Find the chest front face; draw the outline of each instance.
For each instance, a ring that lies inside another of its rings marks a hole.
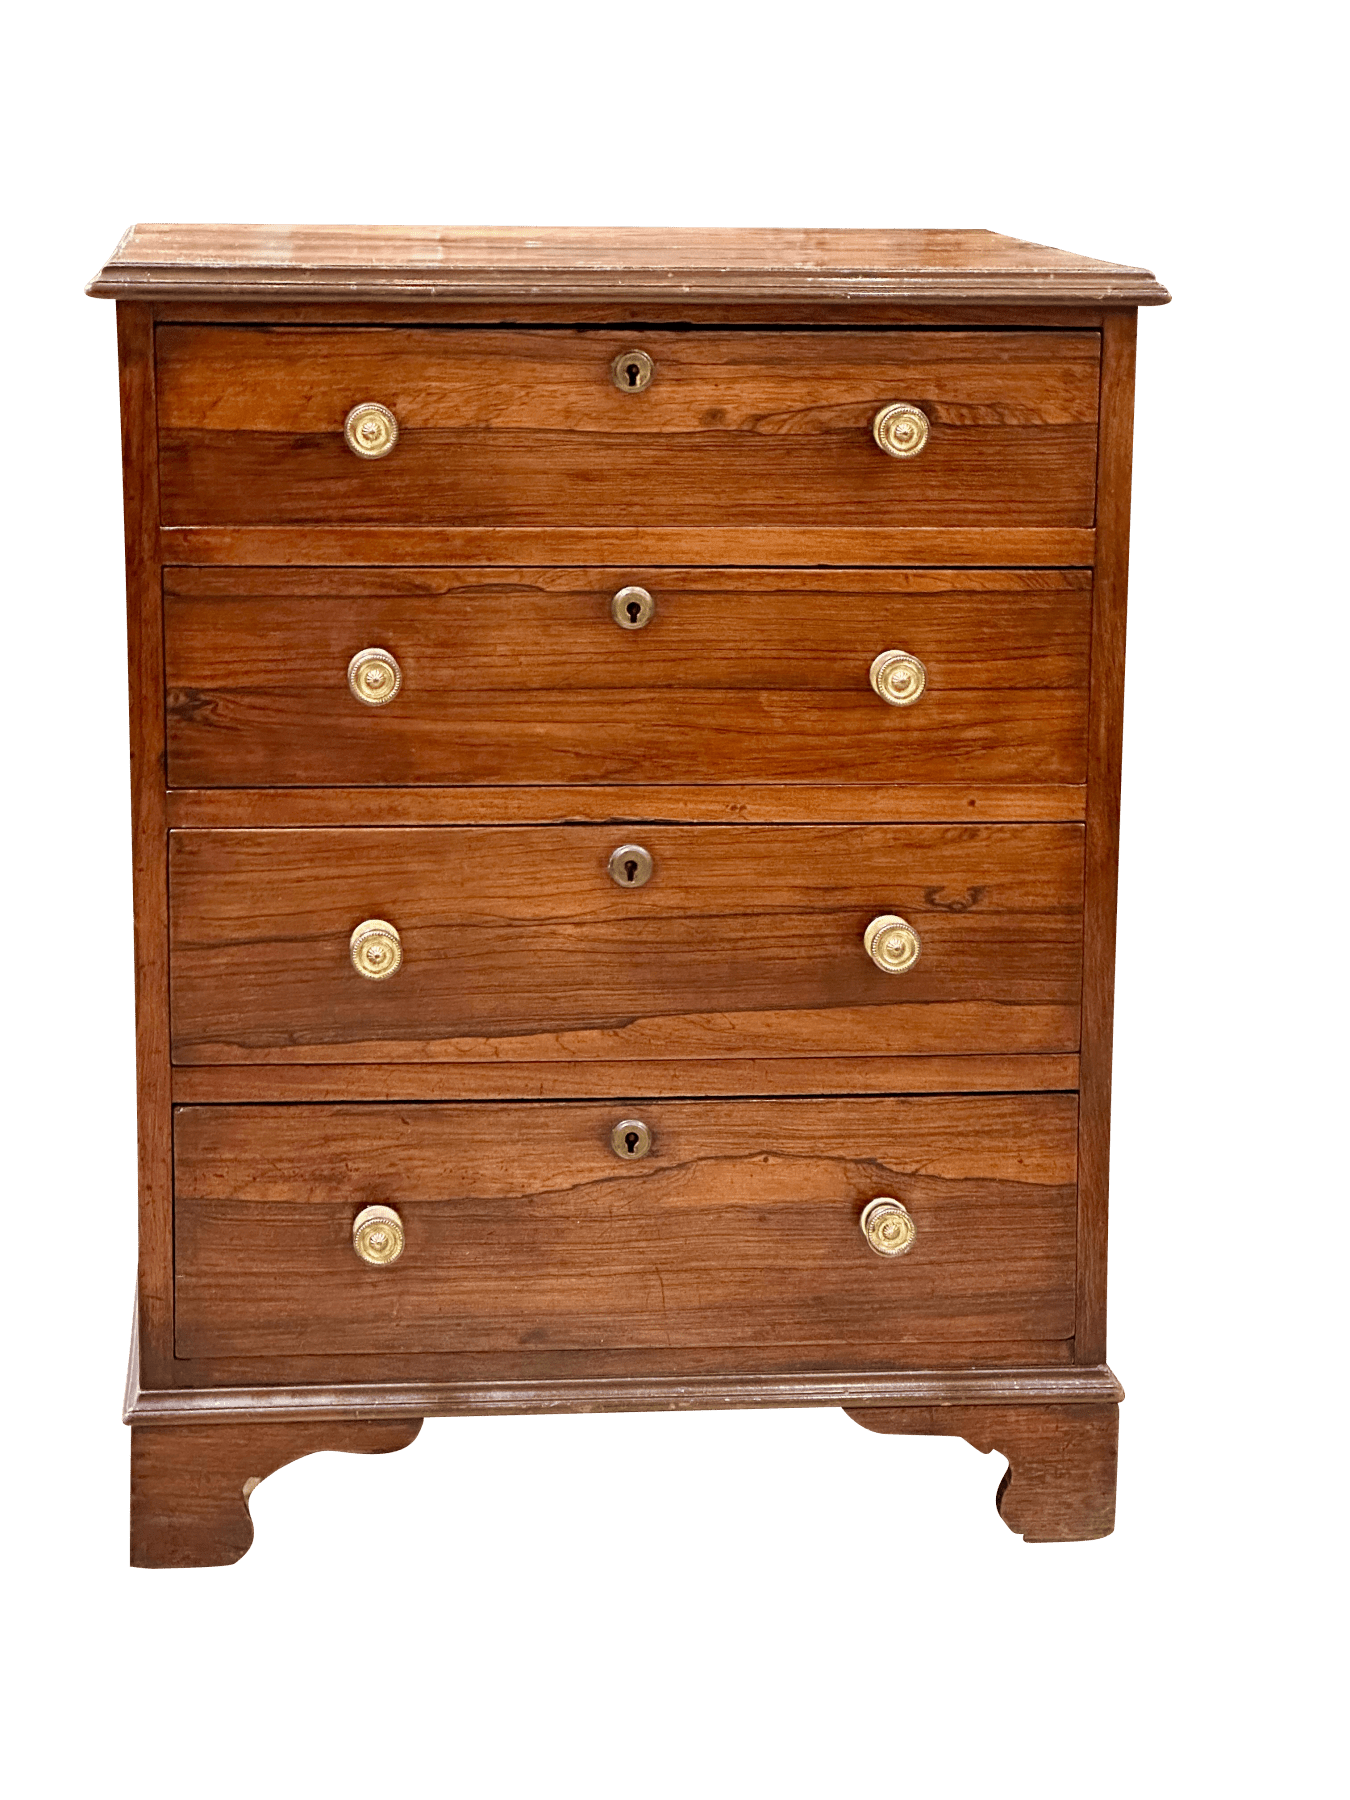
[[[781,268],[674,305],[640,293],[529,294],[404,296],[331,297],[310,270],[286,295],[167,290],[116,265],[126,434],[143,1189],[136,1428],[147,1494],[195,1432],[229,1474],[282,1386],[307,1447],[390,1447],[426,1411],[840,1403],[876,1429],[995,1433],[1027,1470],[1008,1521],[1031,1537],[1108,1530],[1117,1386],[1104,1364],[1106,1141],[1134,302],[1106,303],[1097,264],[995,298],[976,269],[938,300],[789,296]],[[137,1560],[226,1560],[224,1515],[197,1537],[158,1500]]]

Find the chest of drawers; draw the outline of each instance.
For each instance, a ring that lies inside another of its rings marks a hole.
[[[313,1449],[395,1450],[428,1414],[833,1405],[880,1433],[958,1434],[1010,1458],[998,1510],[1028,1541],[1101,1536],[1113,1527],[1118,1386],[1105,1361],[1106,1210],[1117,823],[1136,307],[1168,298],[1150,274],[979,232],[566,232],[145,226],[130,232],[89,291],[118,300],[128,567],[140,1142],[140,1261],[131,1382],[133,1563],[163,1567],[235,1561],[252,1540],[247,1496],[266,1474]]]

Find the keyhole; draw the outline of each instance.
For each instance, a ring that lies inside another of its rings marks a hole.
[[[629,363],[624,370],[630,388],[636,387],[640,378],[641,372],[639,365],[635,363]]]
[[[639,1134],[634,1131],[630,1131],[625,1134],[625,1142],[629,1156],[631,1156],[635,1153],[639,1140]]]
[[[608,859],[606,866],[609,877],[617,885],[628,888],[642,887],[653,875],[653,863],[649,852],[639,845],[629,843],[617,846]]]
[[[641,612],[641,606],[639,602],[635,600],[630,600],[626,606],[627,615],[632,623],[636,624],[639,619]]]

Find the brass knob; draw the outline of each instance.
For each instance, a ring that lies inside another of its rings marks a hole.
[[[382,920],[365,920],[354,928],[349,943],[350,960],[357,973],[370,980],[383,980],[395,975],[402,963],[402,950],[400,934],[394,926]]]
[[[650,384],[654,375],[654,363],[647,353],[639,349],[621,351],[611,362],[611,379],[615,387],[624,392],[641,392]]]
[[[384,457],[393,450],[398,440],[399,429],[395,416],[389,409],[378,403],[366,402],[354,406],[346,417],[344,428],[345,442],[357,456],[372,460]]]
[[[357,1215],[352,1225],[352,1245],[357,1255],[366,1263],[376,1266],[387,1266],[400,1258],[405,1246],[404,1230],[399,1216],[393,1209],[383,1205],[370,1205]]]
[[[929,438],[930,422],[921,409],[906,402],[892,402],[881,408],[873,419],[872,432],[877,445],[888,454],[901,460],[916,457],[923,450]]]
[[[912,968],[918,961],[921,950],[921,940],[916,930],[902,918],[896,915],[881,915],[871,921],[864,932],[864,946],[868,955],[878,968],[889,973],[902,973]]]
[[[870,665],[869,681],[876,694],[890,705],[901,707],[913,704],[922,696],[926,686],[927,672],[924,664],[917,658],[906,652],[898,650],[887,650],[880,653]]]
[[[906,1254],[915,1242],[916,1228],[912,1217],[902,1203],[890,1197],[879,1197],[870,1201],[864,1208],[859,1221],[862,1233],[869,1247],[879,1255],[892,1257]]]
[[[380,648],[366,648],[352,657],[347,668],[347,679],[350,691],[359,702],[372,707],[384,706],[400,692],[402,678],[400,666],[392,654]]]

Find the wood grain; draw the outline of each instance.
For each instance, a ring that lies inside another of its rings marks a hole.
[[[1135,315],[1112,320],[1104,336],[1101,458],[1109,477],[1100,500],[1101,548],[1093,615],[1088,807],[1085,840],[1085,915],[1082,1061],[1083,1109],[1080,1121],[1079,1304],[1080,1355],[1087,1361],[1103,1361],[1106,1354],[1106,1296],[1112,1052],[1120,798],[1123,727],[1129,530],[1136,333]]]
[[[309,1065],[210,1065],[178,1067],[173,1072],[173,1098],[179,1104],[271,1101],[549,1099],[579,1098],[792,1095],[856,1093],[1071,1091],[1078,1087],[1078,1057],[1065,1055],[878,1056],[693,1060],[604,1061],[544,1064],[505,1063]]]
[[[432,787],[178,789],[167,794],[168,821],[171,827],[577,824],[639,825],[661,822],[738,824],[1083,821],[1085,788],[1061,784],[970,786],[943,784],[755,784],[672,786],[645,783],[457,788]]]
[[[122,1415],[126,1424],[177,1424],[269,1418],[399,1418],[504,1413],[620,1413],[756,1406],[1040,1406],[1122,1399],[1124,1391],[1110,1370],[1070,1363],[1070,1339],[984,1341],[975,1366],[961,1366],[959,1345],[934,1346],[941,1356],[920,1366],[896,1366],[895,1352],[880,1346],[850,1346],[846,1361],[784,1346],[739,1345],[735,1350],[565,1350],[366,1358],[355,1364],[347,1357],[199,1357],[173,1364],[174,1388],[147,1388],[142,1384],[134,1329]]]
[[[490,299],[378,300],[356,303],[333,300],[231,300],[168,296],[149,302],[156,323],[225,324],[298,324],[349,327],[355,323],[408,326],[481,325],[717,326],[758,329],[787,326],[858,328],[939,327],[1081,329],[1099,330],[1109,308],[1098,304],[1001,302],[994,306],[942,299],[919,304],[886,300],[821,302],[808,307],[799,302],[734,299],[709,300],[674,297],[629,299],[615,293],[572,303],[563,320],[554,301],[516,300],[505,313],[501,302]]]
[[[182,1356],[656,1346],[872,1343],[882,1338],[913,1351],[933,1342],[1069,1337],[1073,1330],[1076,1100],[1070,1095],[654,1104],[643,1115],[653,1134],[652,1154],[636,1164],[618,1161],[607,1140],[618,1115],[612,1105],[183,1108],[175,1113],[177,1351]],[[408,1238],[403,1257],[388,1269],[369,1269],[350,1249],[351,1219],[374,1202],[396,1207]],[[905,1258],[877,1258],[857,1228],[861,1207],[879,1192],[903,1200],[918,1226],[915,1247]]]
[[[651,387],[635,396],[615,390],[608,369],[630,338],[610,331],[165,326],[156,331],[162,521],[169,525],[355,523],[515,526],[846,525],[863,513],[880,524],[1091,527],[1094,517],[1100,337],[1094,332],[735,332],[650,330],[643,341],[658,365]],[[893,398],[920,405],[933,425],[926,450],[909,462],[884,455],[871,439],[871,420]],[[342,423],[353,404],[370,398],[388,406],[399,419],[400,438],[391,456],[367,463],[346,448]]]
[[[1109,1369],[1074,1363],[1072,1339],[984,1340],[974,1361],[960,1344],[935,1343],[921,1357],[908,1355],[892,1343],[852,1344],[840,1350],[772,1343],[689,1349],[669,1346],[564,1350],[533,1347],[509,1351],[429,1353],[400,1351],[384,1356],[187,1357],[172,1362],[170,1387],[143,1388],[133,1339],[123,1414],[126,1423],[239,1417],[252,1404],[258,1417],[379,1417],[750,1406],[882,1405],[998,1401],[1024,1403],[1121,1399],[1124,1394]]]
[[[615,1059],[644,1057],[1076,1051],[1081,949],[1082,828],[1049,826],[644,826],[637,835],[654,859],[655,875],[637,891],[616,887],[605,866],[621,839],[605,828],[227,831],[171,833],[172,1018],[175,1062]],[[861,947],[869,919],[893,911],[908,919],[924,941],[919,964],[902,977],[876,970]],[[388,981],[366,982],[349,966],[350,931],[365,918],[387,919],[402,933],[404,966]]]
[[[342,567],[394,565],[609,566],[624,580],[630,567],[696,564],[706,567],[790,566],[1089,567],[1095,556],[1095,529],[1001,526],[878,525],[864,517],[849,525],[669,527],[658,522],[599,526],[472,527],[451,524],[377,525],[332,524],[277,526],[166,526],[160,530],[160,554],[164,565]]]
[[[872,1430],[894,1434],[938,1434],[964,1437],[982,1452],[1001,1451],[1010,1461],[996,1495],[997,1510],[1009,1528],[1029,1542],[1083,1541],[1107,1536],[1114,1530],[1119,1406],[1108,1404],[1007,1407],[987,1405],[844,1409],[859,1423]]]
[[[141,224],[129,229],[88,292],[110,297],[245,297],[252,301],[334,299],[349,303],[401,298],[546,300],[553,304],[605,300],[797,302],[955,301],[1144,304],[1164,302],[1169,296],[1149,272],[979,230],[897,230],[597,228],[470,228],[453,226]]]
[[[832,781],[1082,783],[1085,774],[1090,577],[1081,572],[801,572],[636,570],[631,578],[654,596],[655,612],[643,630],[620,630],[610,612],[619,584],[598,570],[167,571],[164,581],[169,783],[179,787],[645,782],[657,770],[665,783]],[[925,664],[928,684],[916,705],[889,707],[870,688],[867,671],[881,649],[902,647]],[[345,677],[352,654],[374,644],[395,655],[403,680],[395,701],[374,710],[353,699]]]
[[[1059,1382],[1082,1367],[1074,1362],[1072,1339],[999,1338],[982,1340],[975,1351],[962,1339],[936,1340],[917,1351],[891,1339],[835,1345],[800,1345],[772,1340],[690,1348],[656,1342],[642,1347],[556,1348],[534,1346],[478,1351],[430,1352],[411,1347],[385,1353],[258,1355],[181,1358],[174,1363],[171,1390],[175,1395],[277,1384],[307,1393],[349,1385],[370,1395],[397,1394],[400,1411],[410,1411],[414,1395],[420,1414],[513,1411],[623,1410],[623,1395],[632,1394],[635,1406],[735,1406],[744,1393],[747,1405],[890,1404],[912,1397],[908,1379],[915,1370],[926,1370],[935,1382],[979,1370],[989,1379],[1034,1376]],[[818,1401],[816,1383],[831,1398]]]
[[[254,1531],[247,1498],[262,1479],[304,1455],[329,1450],[381,1454],[407,1447],[419,1433],[421,1418],[372,1422],[330,1419],[295,1422],[254,1419],[248,1422],[136,1425],[131,1432],[131,1565],[143,1568],[178,1568],[229,1565],[239,1560],[252,1545]]]
[[[166,864],[164,670],[157,536],[158,495],[155,447],[155,385],[152,325],[146,305],[121,302],[117,309],[123,467],[128,655],[137,1094],[139,1255],[138,1292],[143,1362],[152,1381],[164,1380],[172,1357],[172,1166],[171,1159],[167,869]]]

